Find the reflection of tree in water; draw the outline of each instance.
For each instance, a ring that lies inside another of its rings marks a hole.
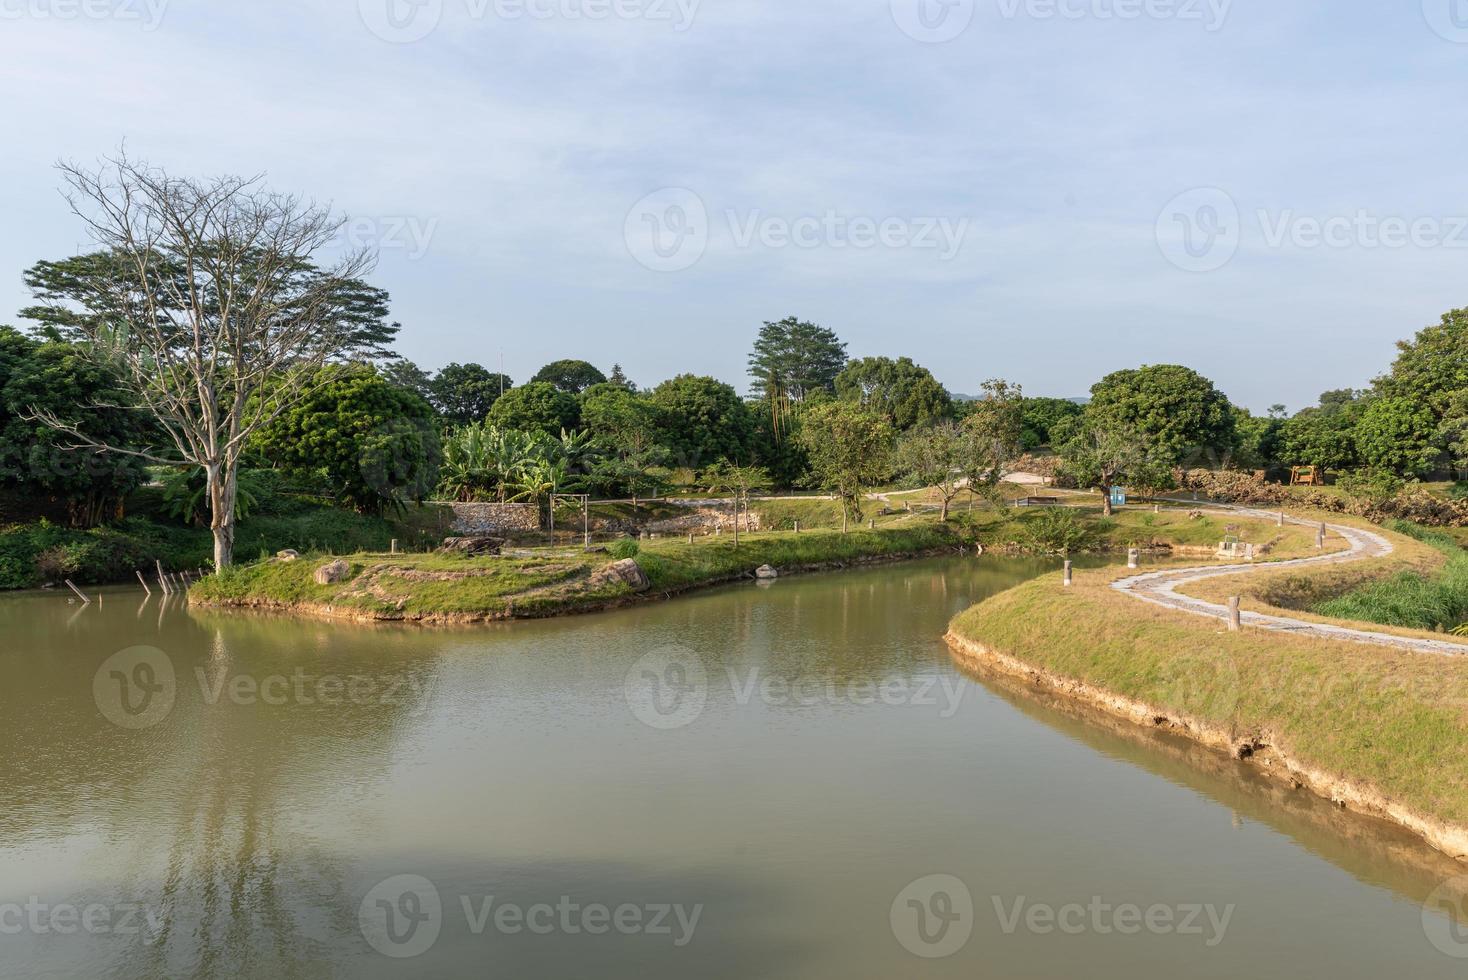
[[[356,937],[356,907],[332,842],[351,838],[352,799],[381,780],[393,764],[396,748],[424,711],[438,671],[434,644],[426,634],[357,631],[307,622],[193,617],[177,604],[158,623],[153,611],[139,620],[133,603],[106,603],[58,629],[56,614],[75,615],[63,602],[0,608],[0,630],[8,627],[25,656],[0,688],[0,711],[12,727],[9,752],[0,757],[0,777],[11,791],[0,815],[0,844],[74,850],[73,838],[99,837],[108,843],[58,902],[139,902],[162,910],[165,927],[154,943],[128,946],[123,975],[233,976],[243,972],[277,976],[319,975],[323,948]],[[98,665],[117,650],[140,643],[164,649],[174,664],[178,696],[170,716],[152,728],[130,732],[110,725],[92,700],[92,677]],[[286,704],[234,703],[227,677],[293,677],[299,668],[307,678],[360,676],[404,680],[394,692],[336,704],[300,704],[292,683]]]

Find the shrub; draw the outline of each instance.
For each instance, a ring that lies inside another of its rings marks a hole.
[[[1023,523],[1022,530],[1024,541],[1031,549],[1042,553],[1064,555],[1084,549],[1094,543],[1097,533],[1096,529],[1086,524],[1074,510],[1067,508],[1055,508],[1041,511]]]
[[[629,538],[625,538],[612,542],[608,547],[608,553],[614,558],[619,560],[633,558],[639,554],[640,546],[637,540]]]

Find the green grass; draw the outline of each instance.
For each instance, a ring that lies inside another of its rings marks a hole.
[[[1468,822],[1468,710],[1468,658],[1426,657],[1367,645],[1248,630],[1228,634],[1215,622],[1147,605],[1109,587],[1124,569],[1078,573],[1074,587],[1063,589],[1056,574],[1033,580],[972,607],[954,620],[952,629],[958,635],[1052,673],[1151,705],[1172,717],[1192,717],[1243,739],[1255,738],[1315,768],[1364,783],[1422,813],[1458,823]]]
[[[1316,604],[1312,610],[1326,616],[1386,625],[1429,630],[1453,628],[1468,619],[1468,554],[1453,535],[1420,527],[1404,521],[1393,521],[1390,529],[1417,539],[1442,552],[1448,560],[1434,575],[1405,570],[1387,578],[1361,585],[1344,594]]]
[[[365,553],[345,556],[353,571],[348,582],[326,586],[315,585],[312,573],[330,557],[320,553],[292,562],[265,561],[231,568],[194,586],[191,596],[204,603],[285,607],[330,606],[375,618],[442,620],[498,618],[511,615],[545,615],[601,606],[632,595],[623,582],[591,586],[591,572],[612,560],[612,554],[546,547],[521,554],[476,558],[432,554],[391,556]],[[904,525],[841,534],[827,531],[771,532],[743,535],[737,548],[731,535],[697,538],[692,545],[680,536],[643,541],[635,560],[649,578],[652,594],[669,594],[742,576],[764,563],[786,570],[913,554],[960,545],[967,536],[958,526],[909,519]]]

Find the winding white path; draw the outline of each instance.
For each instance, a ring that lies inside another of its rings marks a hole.
[[[1257,574],[1291,568],[1351,562],[1390,554],[1395,549],[1384,535],[1357,528],[1327,523],[1328,530],[1343,537],[1348,542],[1348,549],[1313,557],[1245,565],[1205,566],[1169,569],[1132,576],[1113,583],[1112,587],[1142,601],[1193,614],[1226,620],[1228,612],[1225,606],[1177,593],[1180,587],[1211,578],[1242,574]],[[1420,652],[1457,656],[1468,654],[1468,644],[1435,639],[1415,638],[1245,611],[1240,617],[1244,624],[1262,629],[1347,641],[1385,645]],[[1209,503],[1207,509],[1271,520],[1277,518],[1278,512]],[[1288,523],[1314,527],[1318,522],[1288,517]]]

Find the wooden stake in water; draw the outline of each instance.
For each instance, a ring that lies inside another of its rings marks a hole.
[[[1241,629],[1241,619],[1240,604],[1241,600],[1239,596],[1231,596],[1228,600],[1228,630],[1236,632]]]
[[[91,600],[80,590],[76,587],[70,579],[63,580],[67,586],[81,599],[84,604],[89,604]]]
[[[161,560],[155,560],[155,565],[161,586],[165,595],[169,594],[171,590],[161,564]]]
[[[1073,580],[1073,566],[1070,560],[1064,561],[1063,580],[1063,585],[1067,587],[1071,587]]]
[[[136,573],[139,580],[147,595],[151,597],[151,589],[148,585],[141,571],[137,569]]]

